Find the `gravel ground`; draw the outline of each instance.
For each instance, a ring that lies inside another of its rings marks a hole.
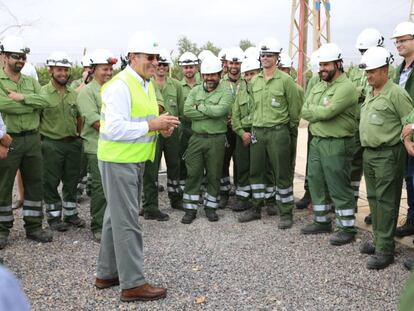
[[[203,211],[199,211],[197,220],[192,225],[184,225],[179,222],[184,212],[169,209],[165,191],[160,196],[162,210],[168,212],[171,218],[168,222],[147,221],[142,218],[145,248],[145,268],[148,281],[168,288],[167,299],[153,302],[139,303],[122,303],[119,299],[120,287],[98,291],[93,285],[99,245],[92,241],[90,229],[72,229],[65,233],[55,233],[53,243],[39,244],[25,239],[20,210],[15,211],[16,221],[9,240],[9,246],[0,253],[6,265],[20,280],[34,310],[319,310],[396,310],[400,292],[409,275],[402,265],[405,258],[414,255],[411,249],[398,245],[395,263],[383,271],[370,271],[365,268],[366,256],[359,254],[358,249],[361,241],[371,238],[368,232],[360,231],[356,242],[342,247],[329,246],[329,235],[307,236],[300,235],[300,228],[312,218],[308,211],[296,211],[294,228],[284,231],[277,229],[278,217],[265,215],[262,220],[240,225],[236,219],[238,215],[228,209],[219,211],[220,220],[216,223],[208,222]],[[89,221],[88,200],[81,204],[80,215]]]

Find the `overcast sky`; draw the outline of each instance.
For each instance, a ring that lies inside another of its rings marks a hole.
[[[22,25],[28,23],[33,25],[19,29],[11,28],[1,35],[18,33],[25,39],[32,51],[29,60],[34,63],[44,62],[49,53],[55,50],[63,50],[76,60],[80,60],[84,48],[90,51],[96,48],[106,48],[118,55],[125,49],[129,37],[135,30],[152,30],[158,38],[162,47],[177,51],[176,43],[181,36],[186,36],[200,46],[209,40],[221,48],[239,44],[240,39],[248,39],[257,45],[265,37],[274,36],[283,44],[284,51],[288,51],[291,4],[290,0],[154,0],[53,0],[0,0],[0,33],[10,25],[17,24],[5,8],[6,5]],[[356,38],[363,29],[369,27],[377,28],[386,39],[386,46],[392,53],[397,54],[394,45],[389,39],[395,26],[402,21],[408,20],[409,8],[409,0],[331,0],[331,40],[340,46],[347,61],[356,61],[360,58],[354,47]],[[311,50],[312,32],[310,27],[309,32],[309,51]]]

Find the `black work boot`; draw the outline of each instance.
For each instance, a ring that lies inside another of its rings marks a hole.
[[[309,191],[307,190],[304,195],[299,201],[295,202],[296,208],[299,209],[306,209],[311,203],[311,199]]]
[[[183,210],[183,204],[182,200],[177,200],[175,201],[171,201],[171,205],[172,209]]]
[[[356,234],[342,231],[336,231],[330,238],[330,244],[332,245],[339,246],[347,244],[353,242],[355,239],[355,235]]]
[[[366,267],[369,269],[380,270],[385,268],[394,262],[394,255],[390,254],[386,254],[376,253],[375,254],[370,256],[367,262]]]
[[[261,208],[259,207],[254,207],[246,211],[238,218],[238,222],[242,223],[251,221],[261,219]]]
[[[292,215],[285,215],[280,217],[280,220],[278,224],[278,228],[284,230],[284,229],[288,229],[292,227],[293,223],[293,219]]]
[[[252,207],[252,203],[249,201],[237,201],[235,205],[232,208],[233,211],[235,212],[239,212],[247,210],[251,208]]]
[[[73,215],[73,216],[66,217],[64,218],[64,222],[70,225],[78,228],[82,228],[86,226],[86,224],[85,220],[84,220],[77,215]]]
[[[26,236],[28,239],[43,243],[51,242],[53,238],[53,235],[51,231],[46,229],[47,230],[41,228],[31,231],[27,232],[26,230]]]
[[[364,219],[365,224],[370,225],[372,224],[372,217],[370,213],[369,215],[367,215]]]
[[[181,223],[186,224],[191,224],[193,222],[196,217],[197,211],[195,210],[188,209],[184,209],[185,211],[185,213],[181,221]]]
[[[414,222],[410,220],[411,221],[407,220],[402,226],[396,228],[395,235],[397,237],[403,237],[407,236],[412,235],[414,234]]]
[[[8,235],[0,235],[0,250],[5,248],[7,244],[8,240]]]
[[[331,233],[332,231],[332,226],[333,225],[329,224],[324,225],[316,223],[311,223],[302,228],[301,231],[302,234],[312,234]]]
[[[168,214],[164,213],[159,210],[155,210],[153,211],[144,211],[144,219],[151,220],[164,221],[168,221],[169,219],[170,218]]]
[[[375,254],[375,247],[372,243],[368,242],[365,242],[361,244],[359,250],[361,254],[366,254],[371,255]]]
[[[59,219],[58,220],[52,221],[49,222],[49,227],[50,229],[55,231],[64,232],[68,230],[69,229],[69,225],[68,224],[64,222]]]
[[[220,197],[219,203],[218,204],[218,208],[221,209],[225,209],[228,203],[229,198],[228,194],[222,194]]]
[[[205,212],[206,216],[210,222],[215,222],[219,220],[219,218],[216,212],[216,210],[215,208],[211,208],[205,207]]]
[[[279,214],[279,212],[278,207],[272,204],[273,205],[267,205],[266,207],[266,211],[269,216],[274,216]]]
[[[404,263],[405,268],[409,270],[409,271],[413,271],[414,263],[414,259],[407,259]]]

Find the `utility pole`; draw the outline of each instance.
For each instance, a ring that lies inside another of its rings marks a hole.
[[[414,9],[413,4],[414,6],[414,1],[412,0],[410,0],[410,7],[408,19],[410,22],[414,22]]]
[[[308,28],[309,24],[313,28],[312,37],[312,51],[316,50],[324,43],[330,42],[331,38],[330,29],[330,4],[329,0],[292,0],[291,19],[289,45],[289,54],[292,59],[297,58],[298,62],[298,72],[297,83],[302,86],[305,86],[306,82],[305,75],[307,67],[308,57]]]

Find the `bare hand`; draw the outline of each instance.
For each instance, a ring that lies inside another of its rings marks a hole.
[[[10,90],[6,90],[9,92],[8,97],[13,100],[18,102],[23,101],[24,101],[25,98],[23,94],[12,91]]]
[[[3,160],[7,158],[8,152],[8,148],[2,145],[0,145],[0,160]]]
[[[405,139],[404,144],[408,154],[411,156],[414,156],[414,142],[413,142],[406,140]]]
[[[8,134],[5,134],[0,140],[1,145],[6,146],[4,147],[8,147],[10,146],[12,141],[12,137]]]
[[[413,131],[412,128],[412,124],[409,124],[405,126],[402,131],[402,135],[403,139],[407,137],[412,135]]]
[[[243,144],[244,146],[248,146],[251,142],[251,133],[247,132],[244,132],[241,138],[242,138]]]
[[[169,137],[173,134],[174,130],[174,127],[172,127],[166,130],[160,130],[160,134],[164,137]]]
[[[148,120],[149,131],[154,131],[169,130],[172,126],[172,128],[176,128],[179,126],[180,122],[178,118],[174,116],[172,116],[167,113],[156,118],[149,121]]]

